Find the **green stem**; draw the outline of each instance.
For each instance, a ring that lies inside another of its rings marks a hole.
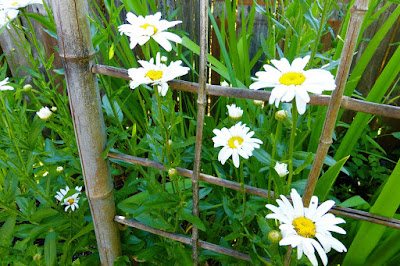
[[[242,196],[243,208],[242,221],[244,221],[246,212],[246,195],[244,183],[244,174],[243,159],[240,163],[240,169],[239,167],[240,177],[240,183],[242,190]]]
[[[6,120],[4,122],[7,128],[7,131],[15,153],[18,157],[20,161],[21,166],[25,172],[25,167],[24,160],[23,160],[21,152],[14,137],[15,135],[9,116],[5,101],[4,102],[4,97],[0,97],[5,115],[5,116],[2,118]]]
[[[271,164],[269,169],[268,188],[268,202],[270,202],[271,201],[270,196],[272,185],[272,168],[274,167],[275,159],[276,148],[278,141],[281,137],[282,120],[278,120],[278,124],[277,124],[275,136],[271,154]]]
[[[289,155],[288,153],[289,161],[289,173],[287,183],[287,194],[290,190],[290,186],[292,181],[293,173],[293,158],[294,142],[296,135],[297,123],[298,113],[296,104],[295,99],[292,103],[292,126],[290,138],[289,147]]]

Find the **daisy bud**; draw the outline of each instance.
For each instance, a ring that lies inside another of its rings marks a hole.
[[[170,168],[168,171],[168,175],[171,177],[175,176],[177,174],[177,170],[174,168]]]
[[[259,106],[263,106],[264,102],[265,101],[259,100],[253,100],[254,105]]]
[[[36,261],[40,261],[41,257],[42,256],[38,253],[37,253],[33,256],[33,260]]]
[[[58,108],[54,106],[51,108],[52,113],[53,112],[56,112]]]
[[[165,62],[164,63],[168,61],[168,58],[165,56],[161,56],[161,62]]]
[[[287,169],[287,165],[288,164],[282,163],[277,162],[274,168],[276,172],[277,172],[280,177],[282,177],[286,176],[289,172]]]
[[[282,233],[281,235],[280,231],[276,230],[271,230],[268,234],[268,240],[272,242],[273,243],[279,243],[279,242],[282,238]]]
[[[27,92],[31,90],[32,89],[32,85],[28,84],[27,84],[23,86],[23,91]]]
[[[173,143],[173,142],[170,138],[167,142],[167,146],[171,146]]]
[[[52,114],[51,110],[47,107],[43,107],[37,112],[36,112],[40,119],[48,121],[46,120],[49,120],[51,118]]]
[[[288,112],[285,110],[280,110],[276,112],[275,115],[275,119],[279,121],[281,121],[285,120],[288,116]]]
[[[230,85],[228,82],[224,81],[222,83],[221,81],[221,86],[225,87],[229,87]]]
[[[62,166],[58,166],[56,169],[57,173],[59,173],[63,172],[64,168]]]
[[[243,114],[243,110],[239,107],[238,107],[234,104],[230,105],[227,105],[228,113],[231,120],[236,121],[240,120]]]

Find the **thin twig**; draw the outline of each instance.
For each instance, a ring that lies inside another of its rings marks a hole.
[[[208,45],[208,1],[204,0],[200,0],[200,52],[199,75],[199,86],[197,102],[197,118],[196,135],[195,150],[193,172],[192,182],[193,200],[193,215],[199,216],[199,178],[201,166],[201,158],[204,122],[206,102],[207,63]],[[198,265],[198,229],[193,223],[192,234],[193,258],[193,264],[194,266]]]
[[[382,116],[400,119],[400,107],[389,105],[374,103],[356,99],[347,96],[343,96],[340,105],[341,108],[359,112],[367,113]],[[232,97],[248,99],[268,101],[270,95],[270,91],[257,90],[253,90],[231,87],[227,87],[207,84],[207,95],[218,96]],[[119,68],[102,65],[95,65],[92,69],[93,73],[106,75],[123,79],[130,80],[127,70]],[[178,80],[169,81],[169,86],[173,89],[185,91],[187,92],[198,93],[199,85],[196,83]],[[331,96],[325,95],[310,95],[311,100],[309,104],[320,106],[328,106],[331,98]]]

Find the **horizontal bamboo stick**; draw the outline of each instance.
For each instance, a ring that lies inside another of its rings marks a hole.
[[[389,105],[374,103],[343,96],[340,105],[341,108],[359,112],[400,119],[400,107]],[[244,89],[240,88],[227,87],[207,84],[207,91],[208,95],[241,98],[268,101],[270,95],[270,91]],[[119,68],[102,65],[95,65],[92,69],[93,73],[106,75],[123,79],[130,80],[127,70]],[[197,93],[199,89],[199,85],[196,83],[178,80],[174,80],[169,82],[171,88],[188,92]],[[328,106],[331,96],[325,95],[310,95],[311,100],[309,104],[320,106]]]
[[[335,206],[328,212],[346,217],[378,224],[389,227],[400,229],[400,220],[395,219],[373,214],[367,212],[345,207]],[[134,164],[138,164],[143,166],[155,168],[160,170],[167,171],[163,164],[155,161],[150,160],[114,152],[109,152],[108,158],[122,161]],[[199,179],[206,182],[216,185],[232,189],[238,191],[242,192],[242,188],[239,183],[223,179],[206,174],[200,173]],[[250,186],[245,185],[245,192],[250,194],[268,198],[268,190],[257,188]],[[178,167],[176,169],[179,175],[186,176],[184,177],[192,178],[193,172],[190,170]],[[271,190],[270,197],[272,198],[275,196]]]
[[[115,216],[114,221],[142,230],[164,237],[170,238],[171,239],[188,245],[192,245],[192,241],[191,238],[174,233],[167,232],[157,229],[148,226],[142,223],[127,218],[123,216]],[[250,255],[230,249],[219,246],[205,241],[200,240],[198,241],[199,247],[204,249],[209,250],[247,261],[251,261]],[[264,260],[269,261],[267,258],[263,258]]]

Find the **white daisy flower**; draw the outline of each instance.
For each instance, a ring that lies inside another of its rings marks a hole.
[[[304,252],[310,261],[314,266],[319,264],[315,255],[315,250],[317,251],[324,265],[327,265],[328,261],[327,254],[332,248],[339,252],[347,251],[346,247],[338,240],[332,236],[331,232],[335,232],[341,234],[346,234],[345,230],[337,226],[337,224],[345,223],[344,219],[336,217],[330,213],[326,213],[334,206],[334,201],[329,200],[318,206],[318,197],[312,196],[309,207],[304,207],[300,196],[294,188],[291,192],[292,205],[286,197],[281,194],[281,199],[277,199],[278,207],[270,204],[266,204],[266,208],[270,209],[273,213],[267,215],[266,218],[279,220],[280,224],[279,228],[282,234],[282,240],[278,243],[282,246],[290,245],[294,248],[297,248],[297,256],[299,260]]]
[[[223,166],[228,158],[232,156],[232,159],[235,167],[238,168],[239,166],[239,155],[243,157],[244,159],[248,159],[252,154],[253,150],[260,147],[263,142],[260,140],[255,138],[251,138],[254,134],[253,130],[249,132],[250,128],[247,127],[240,122],[228,129],[224,127],[220,130],[218,129],[214,129],[213,132],[216,136],[212,138],[214,143],[214,147],[218,147],[223,146],[218,155],[218,159]]]
[[[62,205],[66,205],[65,209],[65,213],[68,209],[69,208],[71,208],[72,212],[73,211],[78,208],[79,208],[78,201],[79,203],[79,197],[78,197],[80,193],[76,193],[71,196],[66,198],[65,198],[63,203],[62,204]]]
[[[63,199],[66,194],[67,196],[67,194],[69,191],[70,190],[68,186],[67,185],[65,191],[64,189],[60,189],[60,191],[57,191],[55,197],[57,200],[61,202]]]
[[[43,1],[41,0],[1,0],[0,3],[0,8],[7,9],[16,9],[25,7],[31,4],[43,4]]]
[[[43,107],[37,112],[36,112],[40,119],[45,120],[51,119],[49,118],[51,117],[53,113],[51,111],[48,107]]]
[[[0,28],[7,24],[11,21],[15,19],[18,15],[19,14],[19,10],[17,9],[5,9],[0,6]],[[7,25],[7,28],[10,28],[10,25]]]
[[[182,61],[179,60],[174,62],[171,62],[169,66],[168,66],[160,62],[160,53],[157,53],[155,65],[154,62],[154,58],[151,58],[149,62],[142,60],[137,61],[143,66],[139,68],[132,68],[128,69],[129,76],[132,80],[130,83],[130,88],[134,89],[140,85],[143,84],[157,85],[159,93],[163,96],[165,96],[168,90],[168,82],[180,76],[187,74],[190,69],[186,67],[181,66]]]
[[[295,98],[299,114],[304,114],[306,109],[306,105],[310,100],[308,92],[316,94],[321,94],[324,90],[331,91],[336,88],[334,77],[330,72],[322,69],[317,69],[303,70],[310,58],[310,56],[306,56],[303,58],[296,58],[291,65],[285,57],[280,60],[271,60],[271,62],[275,67],[267,64],[263,66],[266,71],[260,71],[256,73],[257,78],[253,78],[256,82],[250,85],[250,89],[257,89],[269,87],[273,87],[269,101],[270,105],[274,103],[278,107],[280,102],[290,102]]]
[[[236,106],[236,104],[232,104],[230,105],[226,105],[227,109],[228,109],[228,113],[230,118],[235,121],[239,120],[242,116],[243,114],[243,110],[239,107]]]
[[[287,169],[288,165],[284,163],[282,163],[276,162],[276,164],[274,168],[276,172],[277,172],[280,177],[282,177],[286,176],[289,172]]]
[[[5,85],[9,83],[8,80],[9,78],[8,77],[6,78],[2,81],[0,83],[0,91],[10,90],[14,90],[14,87],[7,85]]]
[[[150,38],[152,38],[167,51],[171,51],[172,47],[169,41],[173,41],[177,43],[181,43],[182,39],[177,35],[165,30],[183,22],[181,21],[173,21],[161,20],[161,13],[159,12],[153,15],[141,16],[137,16],[131,12],[127,12],[127,20],[130,24],[124,24],[119,26],[118,29],[121,35],[126,34],[130,39],[130,48],[132,49],[138,44],[141,46],[145,44]]]

